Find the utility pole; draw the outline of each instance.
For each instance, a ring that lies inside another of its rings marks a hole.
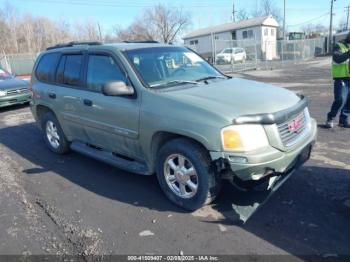
[[[102,36],[100,24],[98,21],[97,26],[98,24],[99,35],[100,41],[104,40],[102,38]]]
[[[284,12],[283,27],[283,40],[287,39],[286,38],[286,0],[284,0]]]
[[[348,25],[349,27],[349,18],[350,6],[348,5],[349,6],[345,7],[347,14],[346,31],[347,30],[349,29]]]
[[[235,15],[236,11],[235,10],[235,5],[233,0],[233,4],[232,15],[232,21],[235,22]]]
[[[329,31],[328,48],[328,52],[331,53],[333,48],[332,45],[333,41],[332,37],[333,29],[333,3],[337,0],[331,0],[330,17],[330,24]]]

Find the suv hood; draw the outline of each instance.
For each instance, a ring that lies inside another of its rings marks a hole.
[[[231,121],[235,118],[240,116],[254,114],[273,113],[284,110],[295,105],[300,99],[296,94],[286,89],[258,82],[236,78],[226,80],[219,80],[211,82],[207,85],[203,84],[189,88],[175,89],[165,93],[169,97],[185,103],[219,115],[222,117],[227,118]]]

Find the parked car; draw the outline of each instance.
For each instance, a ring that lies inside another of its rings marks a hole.
[[[266,190],[275,190],[302,164],[308,159],[317,134],[316,121],[309,116],[306,98],[282,88],[223,75],[199,56],[187,48],[170,45],[142,43],[101,44],[95,43],[71,43],[50,48],[39,56],[34,67],[32,78],[33,100],[31,110],[40,128],[47,145],[54,153],[63,154],[73,150],[131,172],[146,175],[156,174],[161,188],[167,197],[176,204],[188,210],[195,210],[212,201],[219,193],[222,179],[225,178],[241,188],[249,190],[266,185]]]
[[[31,94],[28,88],[29,87],[29,83],[23,80],[18,79],[5,70],[1,68],[0,69],[0,108],[3,107],[17,104],[21,104],[28,103],[31,99]]]
[[[246,60],[247,56],[246,52],[244,48],[225,48],[225,49],[220,52],[220,53],[216,55],[216,60],[217,64],[228,63],[240,62],[244,63]]]

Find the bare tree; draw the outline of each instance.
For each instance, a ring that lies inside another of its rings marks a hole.
[[[313,37],[318,36],[323,34],[328,33],[328,28],[325,26],[321,24],[310,24],[312,23],[305,25],[301,28],[303,32],[304,32],[307,37]]]
[[[56,21],[44,16],[39,17],[28,14],[20,14],[14,7],[9,4],[5,4],[0,10],[0,48],[9,54],[20,53],[36,53],[50,46],[65,42],[80,40],[84,40],[94,41],[103,39],[100,33],[99,25],[92,19],[88,19],[80,23],[75,24],[72,26],[64,20]],[[172,8],[160,5],[144,10],[141,16],[125,29],[116,27],[114,30],[114,35],[106,35],[105,40],[109,42],[119,40],[155,40],[167,43],[173,42],[177,40],[179,35],[185,30],[190,23],[190,19],[189,15],[178,8]]]
[[[156,6],[145,10],[140,18],[134,21],[129,27],[125,29],[121,29],[117,27],[115,30],[118,40],[156,40],[164,43],[168,43],[175,42],[178,38],[181,33],[190,25],[191,21],[189,14],[184,12],[181,8],[168,7],[160,4]]]
[[[119,41],[127,41],[125,40],[132,41],[141,41],[156,40],[155,35],[149,28],[138,20],[134,22],[131,25],[125,29],[120,28],[122,27],[116,26],[114,28],[114,32],[116,36],[116,40]]]
[[[190,18],[188,14],[183,12],[180,8],[170,8],[160,4],[152,8],[145,11],[145,19],[150,27],[150,29],[158,40],[165,43],[169,43],[173,42],[180,33],[189,26],[190,22]]]
[[[246,20],[250,18],[250,16],[248,12],[244,9],[241,9],[237,12],[236,17],[237,21]]]
[[[255,9],[252,13],[253,16],[268,16],[270,15],[273,16],[280,24],[283,20],[282,11],[278,7],[275,2],[274,0],[261,0],[260,3],[260,5],[256,11]]]

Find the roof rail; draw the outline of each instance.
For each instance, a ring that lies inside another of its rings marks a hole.
[[[123,43],[158,43],[160,42],[153,40],[149,40],[139,41],[125,40],[127,41],[123,41]]]
[[[79,41],[74,41],[70,42],[61,44],[54,45],[56,46],[49,47],[45,50],[50,50],[59,48],[70,47],[81,45],[87,45],[91,46],[98,45],[102,45],[102,43],[101,42],[93,41],[77,42]]]

